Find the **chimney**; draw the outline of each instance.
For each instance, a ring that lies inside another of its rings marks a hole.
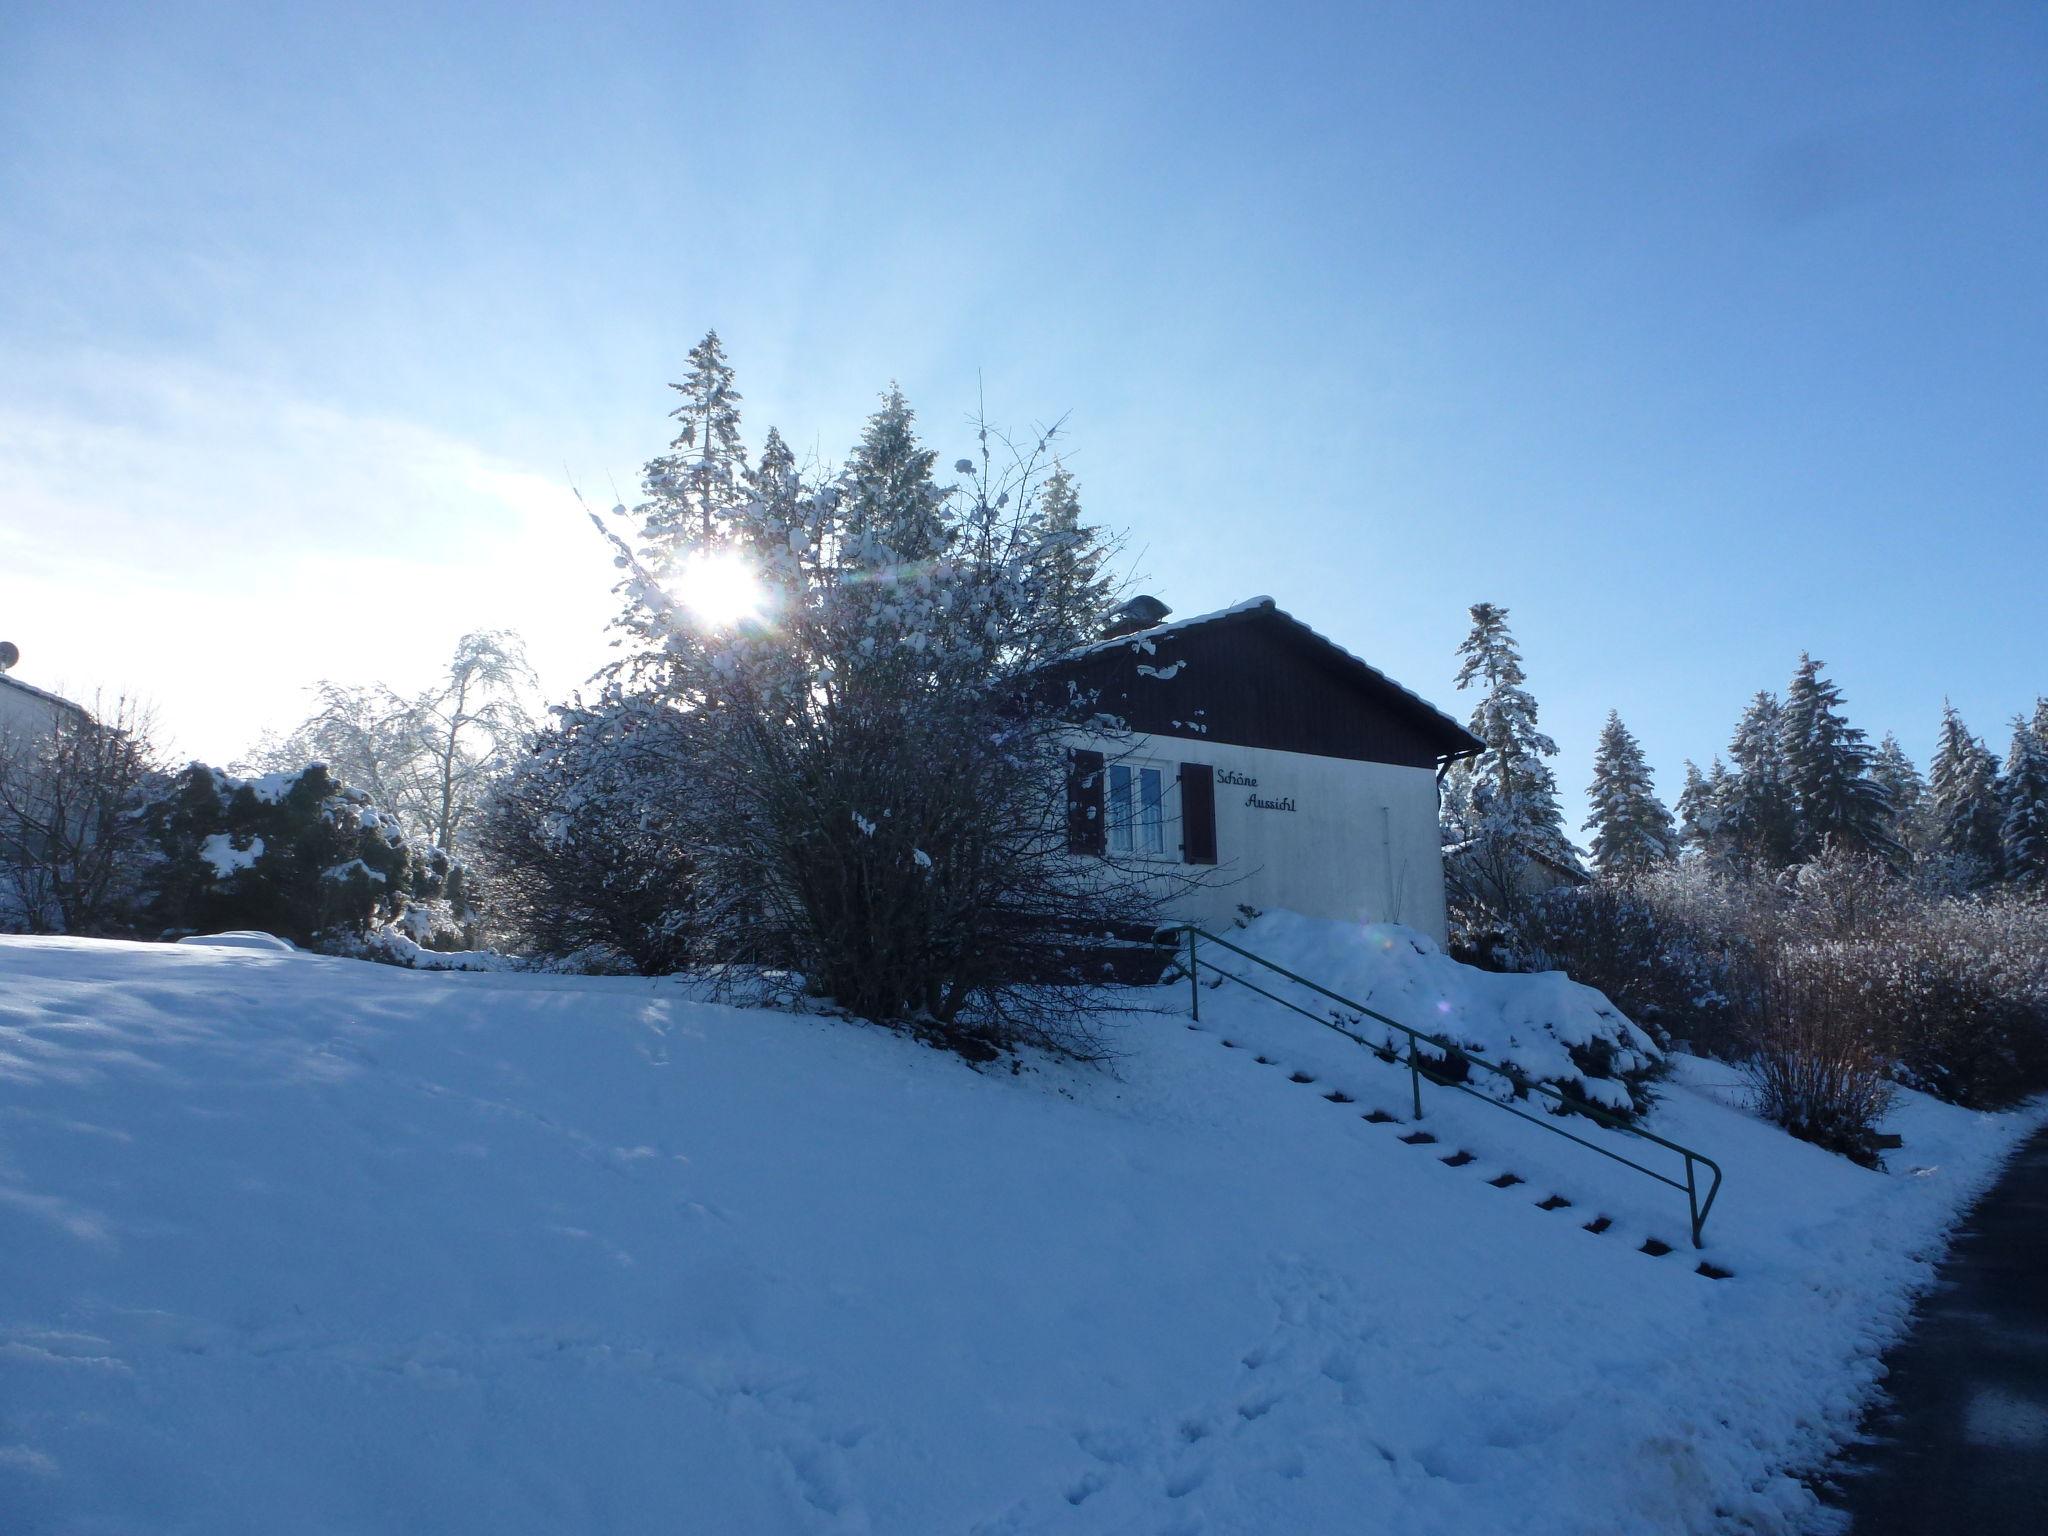
[[[1126,602],[1112,613],[1103,628],[1101,638],[1108,640],[1154,627],[1164,621],[1172,610],[1157,598],[1150,595],[1139,595]]]

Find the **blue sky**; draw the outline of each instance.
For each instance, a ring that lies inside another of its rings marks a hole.
[[[978,391],[998,421],[1070,418],[1070,457],[1093,515],[1130,530],[1147,587],[1187,614],[1262,592],[1459,715],[1451,654],[1476,599],[1510,607],[1576,823],[1599,721],[1618,706],[1674,795],[1682,759],[1719,750],[1749,693],[1783,684],[1803,647],[1823,657],[1872,737],[1892,728],[1924,764],[1944,695],[2002,749],[2005,719],[2048,688],[2040,598],[2048,568],[2048,10],[2030,5],[849,7],[8,7],[0,11],[0,621],[32,682],[151,695],[181,749],[221,759],[295,713],[312,678],[420,680],[465,628],[518,626],[557,690],[603,660],[610,568],[565,487],[608,501],[664,441],[665,387],[692,341],[716,325],[739,369],[749,426],[838,457],[882,386],[899,379],[945,460],[964,450]]]

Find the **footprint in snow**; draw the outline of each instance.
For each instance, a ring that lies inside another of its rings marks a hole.
[[[1165,1495],[1171,1499],[1180,1499],[1199,1488],[1206,1479],[1208,1469],[1204,1466],[1194,1466],[1173,1474],[1168,1478],[1164,1486]]]
[[[1098,1471],[1091,1471],[1070,1486],[1065,1495],[1066,1501],[1073,1506],[1080,1506],[1105,1486],[1107,1481],[1104,1475]]]
[[[1259,1393],[1240,1403],[1237,1409],[1239,1416],[1246,1421],[1254,1421],[1265,1416],[1280,1400],[1278,1393]]]

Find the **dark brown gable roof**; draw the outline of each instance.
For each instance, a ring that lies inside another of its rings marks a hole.
[[[1482,750],[1484,745],[1449,716],[1288,614],[1266,596],[1218,612],[1160,625],[1084,648],[1047,668],[1093,697],[1095,709],[1142,733],[1425,768]]]

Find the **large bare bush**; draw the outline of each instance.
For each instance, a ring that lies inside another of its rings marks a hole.
[[[63,712],[47,730],[13,732],[0,739],[0,923],[11,922],[33,933],[104,934],[126,931],[149,846],[136,814],[157,775],[150,713],[125,698],[90,712]]]
[[[1853,945],[1821,942],[1777,948],[1764,958],[1759,969],[1759,1000],[1742,1066],[1754,1090],[1759,1112],[1797,1136],[1872,1166],[1877,1162],[1876,1126],[1894,1097],[1889,1074],[1893,1050],[1884,1014],[1872,1008],[1863,981],[1862,958]]]

